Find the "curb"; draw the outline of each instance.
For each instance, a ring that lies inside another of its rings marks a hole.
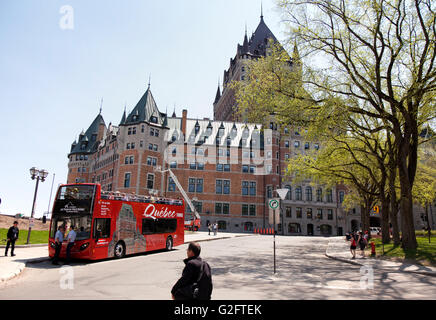
[[[21,245],[15,245],[15,248],[26,248],[39,247],[43,247],[48,246],[48,243],[43,243],[45,244],[37,244]],[[0,245],[0,248],[6,248],[6,245]]]
[[[40,257],[38,258],[34,258],[28,259],[24,262],[20,262],[16,270],[15,271],[10,273],[5,276],[1,276],[0,281],[0,283],[5,282],[11,279],[16,277],[22,273],[26,267],[28,263],[35,263],[42,262],[50,259],[48,258],[50,257]]]
[[[436,272],[417,271],[401,270],[396,270],[392,268],[382,267],[377,267],[376,265],[375,269],[383,270],[387,271],[396,272],[402,272],[418,274],[427,276],[436,277]],[[333,260],[335,260],[350,264],[361,266],[365,265],[358,262],[346,259],[340,258],[333,256],[329,255],[326,251],[325,256]]]

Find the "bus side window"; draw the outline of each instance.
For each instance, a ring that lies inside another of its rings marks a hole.
[[[156,233],[156,225],[155,220],[151,219],[142,219],[142,234],[146,235],[147,234],[152,234]]]
[[[110,236],[110,225],[111,219],[109,218],[96,218],[94,221],[94,230],[93,237],[96,239],[105,238],[109,238]]]

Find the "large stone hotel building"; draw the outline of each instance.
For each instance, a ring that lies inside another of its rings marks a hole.
[[[305,141],[303,129],[295,127],[281,128],[273,122],[266,124],[267,128],[260,124],[238,122],[234,115],[235,105],[234,94],[227,84],[233,80],[244,80],[246,70],[244,64],[246,60],[268,55],[268,39],[277,41],[262,17],[256,30],[249,39],[246,33],[242,45],[238,45],[235,58],[231,59],[229,69],[224,72],[223,90],[218,89],[214,103],[214,119],[200,119],[189,118],[187,109],[178,116],[174,113],[170,116],[158,109],[149,86],[133,110],[128,114],[124,113],[118,126],[106,124],[101,114],[97,116],[86,131],[80,134],[78,140],[70,146],[68,183],[96,182],[102,185],[102,190],[180,198],[181,194],[166,170],[171,169],[193,202],[202,219],[201,229],[205,230],[208,222],[217,222],[221,231],[236,232],[251,232],[255,229],[272,227],[269,222],[268,200],[273,197],[277,198],[276,188],[289,188],[286,200],[282,201],[278,233],[286,235],[340,235],[360,226],[360,213],[358,209],[346,211],[340,206],[347,188],[341,187],[329,189],[322,186],[314,186],[309,182],[294,185],[285,174],[287,159],[298,153],[315,148],[320,148],[318,144]],[[375,224],[379,223],[374,216]]]

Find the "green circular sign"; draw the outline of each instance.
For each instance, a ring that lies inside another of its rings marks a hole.
[[[279,206],[279,201],[275,199],[271,199],[269,202],[269,207],[272,209],[277,209]]]

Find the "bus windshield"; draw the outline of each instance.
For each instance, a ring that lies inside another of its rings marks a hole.
[[[59,191],[58,194],[57,200],[90,200],[93,198],[94,190],[94,186],[88,185],[75,185],[71,186],[62,186]]]
[[[65,230],[65,235],[67,235],[72,225],[76,233],[76,240],[85,240],[90,238],[91,230],[91,215],[83,216],[71,216],[55,215],[52,220],[50,235],[51,238],[54,238],[56,232],[60,226],[63,226]]]
[[[95,185],[69,185],[67,186],[61,186],[58,191],[53,210],[53,214],[73,215],[82,214],[92,214],[93,203],[96,187]]]

